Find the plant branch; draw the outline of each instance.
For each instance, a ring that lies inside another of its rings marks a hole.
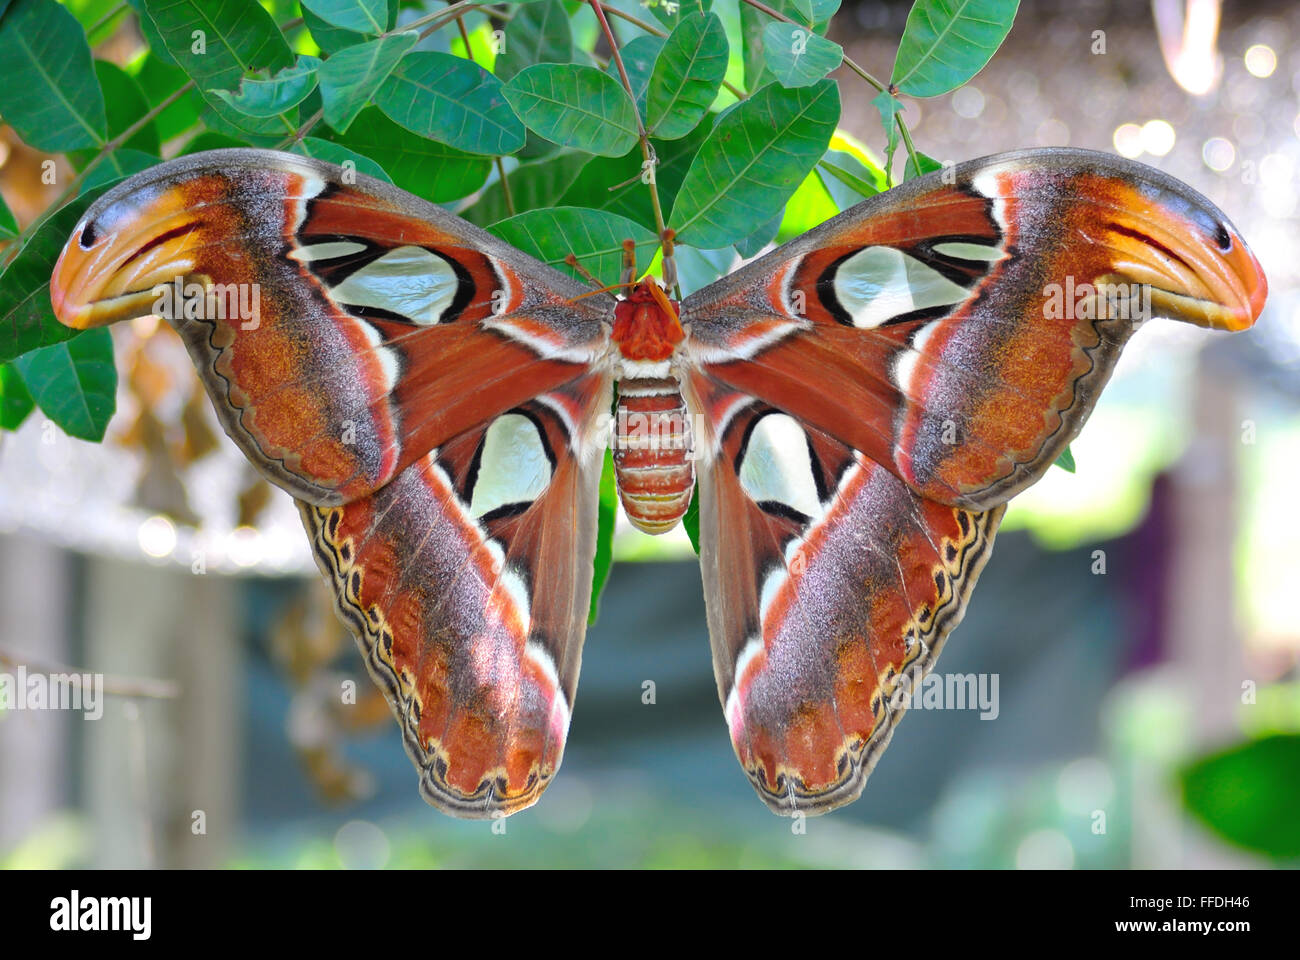
[[[318,110],[312,115],[300,126],[289,134],[286,138],[276,145],[276,149],[283,149],[286,147],[300,142],[307,134],[323,118],[323,108]]]
[[[879,92],[889,92],[891,96],[895,94],[893,87],[884,83],[862,67],[846,54],[843,54],[843,64]],[[767,5],[760,0],[741,0],[746,4],[776,20],[794,25],[805,29],[809,29],[806,25],[792,19]],[[906,149],[915,169],[919,171],[920,166],[909,130],[900,113],[893,117],[898,126]],[[887,176],[892,184],[892,171],[886,171]],[[885,130],[887,137],[891,131]]]
[[[662,29],[646,21],[642,20],[611,5],[600,2],[599,7],[605,12],[624,20],[632,24],[647,33],[663,38],[667,37],[668,33]]]
[[[123,0],[108,11],[98,20],[88,28],[86,32],[88,43],[93,45],[95,41],[90,39],[94,34],[114,20],[122,13],[129,9],[129,4]]]
[[[605,8],[599,0],[589,0],[608,43],[622,83],[630,99],[637,126],[639,141],[644,159],[643,170],[648,169],[650,173],[648,184],[657,234],[662,244],[665,240],[667,231],[656,183],[655,171],[658,162],[636,103],[636,97],[624,64],[617,39],[605,16]]]

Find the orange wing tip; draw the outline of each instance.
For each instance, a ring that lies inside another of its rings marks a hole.
[[[474,788],[465,791],[448,781],[449,769],[445,760],[441,756],[422,769],[419,780],[420,794],[427,803],[445,814],[462,819],[493,820],[511,816],[534,805],[539,799],[553,777],[555,770],[532,769],[522,783],[512,783],[503,769],[481,779]]]
[[[429,740],[413,759],[420,770],[420,794],[430,806],[460,820],[497,820],[501,817],[509,817],[536,804],[559,769],[568,732],[568,711],[563,694],[556,691],[549,730],[503,743],[482,743],[480,751],[469,749],[474,743],[472,736],[446,736],[457,745],[454,753],[440,740]]]
[[[776,814],[789,817],[798,815],[819,816],[851,803],[861,796],[871,772],[892,735],[892,724],[888,724],[867,742],[857,739],[844,740],[829,756],[834,756],[832,776],[812,773],[793,764],[777,760],[774,754],[766,751],[763,756],[750,755],[733,735],[733,746],[749,779],[760,799]]]

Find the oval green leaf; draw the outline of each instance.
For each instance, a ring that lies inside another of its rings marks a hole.
[[[803,27],[774,21],[764,29],[763,40],[764,60],[767,67],[782,85],[788,87],[804,87],[816,82],[838,67],[843,59],[843,52],[840,46]]]
[[[13,364],[0,364],[0,429],[12,431],[18,428],[34,408],[35,403],[22,381],[21,376]]]
[[[646,114],[653,136],[667,140],[677,139],[695,128],[716,98],[728,66],[729,48],[723,24],[715,14],[695,14],[683,19],[669,36],[657,58],[646,95]]]
[[[53,0],[17,0],[6,12],[0,27],[0,114],[28,146],[54,153],[100,145],[106,138],[107,126],[105,104],[84,32],[72,13]]]
[[[1234,845],[1282,860],[1300,859],[1300,820],[1295,817],[1296,797],[1300,795],[1300,734],[1278,734],[1236,745],[1202,758],[1181,771],[1182,799],[1187,809],[1220,836]]]
[[[935,97],[954,90],[974,77],[986,64],[1004,40],[1012,25],[1018,6],[1018,0],[917,0],[910,11],[897,53],[891,83],[897,90],[915,97]]]
[[[659,244],[654,233],[623,217],[603,211],[577,207],[556,207],[527,212],[491,225],[488,231],[521,250],[577,278],[582,278],[564,263],[570,253],[592,274],[603,282],[610,283],[616,281],[622,268],[623,240],[631,239],[636,243],[638,263],[648,264]]]
[[[370,107],[360,113],[345,135],[334,137],[335,141],[379,163],[397,186],[433,202],[446,202],[466,196],[482,187],[491,169],[491,160],[487,157],[469,154],[444,144],[417,136],[390,120],[376,107]]]
[[[832,80],[822,80],[812,86],[788,89],[772,83],[722,116],[692,162],[674,204],[669,223],[682,242],[704,249],[717,249],[739,241],[778,212],[825,153],[841,113],[838,89]]]
[[[10,240],[18,235],[19,229],[15,217],[1,195],[0,197],[0,241],[5,241]]]
[[[245,75],[263,68],[279,70],[293,65],[292,53],[270,14],[258,4],[234,0],[144,0],[143,4],[158,31],[166,50],[203,92],[234,89]]]
[[[643,170],[643,158],[639,148],[634,148],[620,158],[592,157],[557,204],[589,207],[618,214],[653,230],[655,222],[649,190],[638,175]],[[709,133],[710,124],[705,121],[684,137],[671,141],[651,141],[658,161],[655,172],[656,185],[662,207],[670,210],[690,164]]]
[[[359,33],[375,35],[384,32],[388,18],[388,0],[302,0],[302,6],[330,25],[341,29]]]
[[[374,97],[405,55],[418,41],[418,32],[409,31],[345,48],[333,54],[320,65],[319,78],[324,120],[339,133],[345,132],[362,108]]]
[[[16,359],[15,364],[31,397],[44,413],[68,435],[93,442],[101,441],[114,411],[117,380],[111,335],[107,327],[83,331],[69,340],[32,351]]]
[[[317,84],[317,72],[323,62],[316,57],[301,55],[295,65],[280,71],[267,80],[245,77],[237,92],[218,90],[213,93],[240,112],[248,116],[263,118],[273,117],[295,107],[309,96]]]
[[[638,109],[643,119],[646,117],[646,97],[656,61],[667,39],[655,36],[642,36],[633,39],[622,48],[621,54]],[[616,62],[611,58],[605,69],[606,73],[621,83]]]
[[[67,340],[76,332],[60,323],[54,317],[49,291],[51,274],[69,235],[87,208],[105,188],[100,187],[82,194],[46,218],[27,239],[0,276],[0,362],[11,360],[31,350]]]
[[[306,137],[292,146],[292,152],[342,166],[351,163],[356,171],[387,182],[393,182],[382,166],[370,158],[339,144],[313,137]]]
[[[574,182],[591,158],[580,151],[562,150],[554,156],[521,164],[506,175],[511,204],[506,204],[506,192],[499,179],[489,184],[466,210],[458,211],[463,218],[479,226],[486,226],[518,213],[562,204],[560,198]]]
[[[512,110],[500,80],[475,63],[449,54],[419,52],[407,57],[375,94],[375,102],[388,116],[410,131],[467,152],[492,155],[511,154],[525,144],[525,128]]]
[[[504,44],[497,56],[493,72],[505,83],[527,67],[540,63],[568,63],[572,61],[574,50],[568,14],[561,0],[546,0],[518,8],[504,30]]]
[[[526,69],[509,81],[504,90],[505,96],[528,128],[548,140],[562,145],[575,147],[600,156],[622,156],[638,141],[638,120],[634,105],[618,81],[594,67],[574,65],[539,64]]]
[[[94,65],[97,78],[105,97],[107,122],[107,137],[112,140],[124,133],[148,112],[150,105],[140,84],[120,67],[110,62],[97,60]],[[161,153],[160,137],[156,126],[151,122],[140,128],[121,146],[157,156]]]

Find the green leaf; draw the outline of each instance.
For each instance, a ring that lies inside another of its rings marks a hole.
[[[874,173],[866,168],[852,155],[836,150],[830,150],[819,164],[817,169],[827,190],[835,199],[838,206],[844,208],[863,199],[873,196],[887,188],[883,178],[877,183]],[[839,183],[846,187],[858,196],[852,197],[847,196],[835,185]],[[873,179],[865,179],[863,172]]]
[[[258,4],[234,0],[141,0],[167,52],[195,83],[204,102],[202,121],[209,129],[261,145],[273,145],[296,127],[293,117],[284,114],[271,118],[249,117],[214,94],[217,90],[235,90],[244,76],[262,69],[277,71],[292,66],[294,59],[287,43],[268,12]]]
[[[388,18],[388,0],[302,0],[302,5],[328,24],[341,29],[366,34],[379,34],[385,31]]]
[[[789,0],[789,5],[798,15],[791,19],[798,19],[809,25],[826,25],[838,10],[841,4],[841,0]]]
[[[738,254],[746,259],[756,256],[765,247],[775,239],[783,221],[783,215],[778,213],[767,222],[761,225],[752,233],[739,241],[734,245]]]
[[[785,23],[772,22],[764,29],[763,38],[764,59],[767,66],[784,87],[804,87],[816,82],[838,67],[843,60],[843,51],[839,45],[805,29]]]
[[[550,141],[602,156],[620,156],[627,152],[638,140],[638,121],[634,105],[618,81],[592,66],[542,64],[525,69],[506,84],[504,94],[527,127]]]
[[[292,53],[270,14],[258,4],[235,0],[143,0],[143,4],[157,28],[166,50],[205,93],[215,90],[233,90],[244,76],[263,68],[279,70],[293,65]]]
[[[323,62],[314,56],[300,55],[295,65],[278,72],[269,79],[263,80],[250,77],[244,78],[237,92],[218,90],[214,93],[241,113],[251,117],[266,118],[274,117],[295,107],[309,96],[317,86],[317,72]]]
[[[523,213],[492,225],[488,229],[502,240],[575,277],[580,277],[564,263],[566,257],[572,253],[586,269],[603,282],[615,282],[621,270],[624,240],[631,239],[636,243],[638,263],[648,263],[659,244],[655,234],[628,219],[603,211],[577,207],[557,207]]]
[[[0,196],[0,240],[7,240],[18,236],[19,230],[15,217],[5,202],[2,196]]]
[[[566,150],[554,156],[520,165],[506,175],[515,213],[563,204],[559,200],[575,181],[591,159],[587,154],[578,151]],[[470,206],[459,213],[462,217],[479,226],[485,226],[511,216],[512,212],[507,206],[502,183],[498,180],[489,184]]]
[[[140,120],[148,111],[150,106],[141,87],[135,79],[113,63],[98,60],[94,62],[95,73],[105,97],[107,124],[106,137],[114,139]],[[154,123],[149,123],[132,135],[122,146],[158,157],[161,152],[160,139]],[[77,159],[78,166],[84,166],[88,156]]]
[[[882,91],[871,101],[881,115],[883,127],[887,137],[887,147],[885,169],[887,176],[892,177],[893,162],[900,134],[899,126],[895,118],[904,111],[904,105],[887,91]]]
[[[679,0],[677,8],[670,14],[663,0],[643,0],[641,6],[648,7],[654,16],[671,31],[683,19],[696,14],[707,13],[711,6],[711,0]]]
[[[1282,734],[1250,741],[1204,757],[1181,771],[1182,800],[1186,808],[1216,833],[1232,844],[1278,859],[1300,858],[1300,818],[1296,817],[1296,798],[1300,796],[1300,735]]]
[[[909,154],[904,169],[904,181],[910,180],[923,175],[943,169],[943,163],[917,150],[914,158]],[[915,159],[919,165],[919,170],[913,160]]]
[[[740,2],[740,21],[744,70],[744,86],[752,95],[773,79],[766,67],[764,56],[763,34],[766,25],[772,21],[769,17],[748,4]]]
[[[109,154],[92,170],[87,174],[81,184],[79,193],[84,194],[95,191],[100,187],[154,166],[160,161],[156,155],[139,151],[122,148]]]
[[[512,110],[500,80],[474,62],[447,54],[418,52],[408,56],[375,94],[375,103],[391,118],[412,132],[471,153],[502,155],[517,151],[525,142],[524,126]]]
[[[376,107],[370,107],[360,113],[346,134],[330,139],[378,162],[397,185],[431,202],[445,202],[469,195],[482,186],[491,170],[491,159],[469,154],[446,145],[417,136],[390,120]]]
[[[211,150],[244,147],[248,146],[246,141],[231,137],[225,134],[210,131],[206,131],[195,136],[185,144],[179,155],[184,156]]]
[[[152,56],[160,60],[164,65],[179,68],[175,60],[167,50],[159,32],[157,26],[145,5],[146,0],[127,0],[128,4],[136,14],[140,29]]]
[[[598,523],[588,624],[593,626],[597,619],[599,600],[609,575],[613,560],[613,541],[618,503],[614,465],[611,450],[606,449],[599,489]]]
[[[283,114],[270,118],[251,117],[241,113],[210,91],[206,97],[199,96],[201,107],[201,121],[209,130],[227,135],[254,145],[265,147],[274,147],[297,127],[292,114]]]
[[[545,0],[518,9],[504,30],[504,45],[497,57],[494,69],[496,76],[505,83],[527,67],[540,63],[572,63],[574,49],[568,14],[561,0]]]
[[[363,33],[341,29],[333,26],[304,7],[302,11],[304,23],[310,35],[323,54],[332,55],[351,46],[364,42],[369,38]]]
[[[180,68],[162,59],[156,50],[152,50],[140,63],[135,78],[151,109],[157,106],[187,82],[188,78]],[[155,117],[153,125],[161,142],[166,142],[189,131],[199,122],[202,100],[195,92],[174,101]]]
[[[729,47],[721,20],[715,14],[695,14],[682,20],[669,36],[656,61],[646,96],[646,114],[651,132],[657,137],[667,140],[677,139],[694,129],[716,98],[728,65]]]
[[[1070,473],[1076,473],[1076,463],[1071,448],[1068,446],[1059,456],[1055,461],[1055,465],[1060,467]]]
[[[0,362],[6,362],[31,350],[70,339],[76,331],[62,325],[54,317],[49,291],[50,279],[55,265],[69,236],[84,212],[103,189],[102,187],[82,194],[48,217],[30,236],[0,276]]]
[[[418,32],[410,31],[342,49],[330,57],[320,66],[319,77],[324,119],[336,131],[344,133],[368,100],[373,99],[382,106],[380,88],[393,79],[391,75],[403,57],[418,41]],[[426,54],[425,56],[445,56],[440,54]],[[411,108],[415,109],[413,95]]]
[[[899,46],[891,79],[892,87],[914,97],[935,97],[954,90],[974,77],[986,64],[1004,40],[1012,25],[1018,6],[1018,0],[916,0],[909,14]]]
[[[643,119],[646,115],[646,97],[656,61],[666,42],[666,38],[650,35],[636,37],[622,48],[621,54],[638,109]],[[611,58],[605,69],[606,73],[621,83],[616,62]]]
[[[841,210],[814,170],[802,182],[787,203],[777,235],[778,242],[783,242],[803,234],[838,214]]]
[[[643,158],[638,145],[621,158],[592,157],[577,178],[559,201],[559,205],[584,206],[616,213],[653,230],[655,222],[648,186],[641,181]],[[711,125],[706,119],[685,137],[672,141],[651,141],[658,162],[655,175],[657,189],[663,209],[670,210],[691,162],[711,130]]]
[[[0,114],[26,144],[39,150],[54,153],[101,145],[106,139],[107,122],[104,99],[92,65],[90,51],[83,30],[71,13],[52,0],[15,0],[0,25]]]
[[[674,247],[679,284],[684,295],[688,295],[715,282],[729,271],[735,259],[735,250],[734,246],[711,250],[702,250],[693,246],[678,244]]]
[[[339,144],[313,137],[306,137],[292,146],[292,152],[342,166],[350,161],[358,172],[391,183],[391,179],[381,165],[370,158]]]
[[[691,501],[682,519],[683,527],[696,554],[699,555],[699,526],[700,522],[699,511],[699,487],[697,479]]]
[[[0,429],[12,431],[18,428],[34,408],[35,402],[26,388],[17,369],[11,364],[2,364],[0,368]]]
[[[114,411],[117,377],[111,336],[107,327],[83,331],[68,341],[34,350],[16,359],[15,364],[29,392],[42,411],[68,435],[81,439],[100,442]]]
[[[669,222],[681,242],[705,249],[731,245],[753,231],[755,223],[765,222],[779,211],[824,154],[840,116],[839,88],[828,78],[808,87],[787,89],[771,83],[721,117],[693,161],[675,201]]]

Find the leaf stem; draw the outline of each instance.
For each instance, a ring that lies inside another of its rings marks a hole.
[[[662,245],[665,241],[667,231],[654,174],[658,161],[641,118],[635,95],[621,55],[619,44],[605,15],[604,5],[598,0],[589,0],[608,43],[622,83],[631,101],[638,132],[638,137],[644,159],[643,170],[649,169],[650,175],[648,182],[657,235]],[[665,276],[672,276],[674,272],[670,265],[665,272]],[[665,259],[671,259],[670,253]]]
[[[664,30],[646,21],[640,19],[631,14],[627,13],[616,7],[602,2],[598,5],[605,11],[636,26],[645,32],[665,39],[669,34]]]
[[[513,197],[512,192],[504,166],[502,157],[499,156],[494,158],[499,180],[502,186],[503,196],[508,215],[512,216],[516,215],[516,210]]]
[[[481,9],[486,9],[489,5],[480,3],[475,0],[460,0],[440,10],[423,16],[404,24],[399,24],[380,36],[387,37],[424,27],[421,33],[421,40],[446,23],[459,17],[466,13]]]
[[[281,149],[300,142],[307,134],[323,118],[323,108],[318,110],[312,115],[300,126],[289,134],[286,138],[276,145],[275,149]]]
[[[116,5],[107,12],[86,30],[87,40],[93,45],[94,41],[89,40],[93,35],[112,21],[129,8],[129,4],[124,0]]]
[[[894,96],[892,86],[884,83],[862,67],[846,54],[843,54],[843,64],[879,92],[888,92]],[[910,133],[900,113],[894,115],[894,120],[898,125],[906,149],[915,169],[919,171],[920,165]],[[757,10],[777,20],[808,29],[806,25],[792,19],[767,5],[760,0],[742,0],[747,4]],[[885,171],[890,182],[892,185],[892,171]],[[891,132],[885,130],[887,136]]]

